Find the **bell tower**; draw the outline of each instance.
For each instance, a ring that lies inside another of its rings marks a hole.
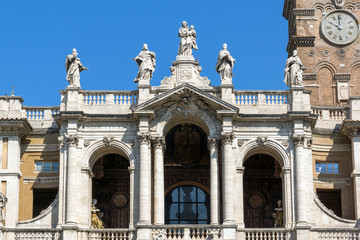
[[[312,91],[311,98],[311,104],[321,106],[340,106],[347,105],[350,96],[360,95],[360,39],[359,34],[360,4],[360,0],[284,0],[283,16],[288,20],[289,38],[287,49],[289,56],[296,49],[305,69],[303,76],[303,84],[305,88]]]

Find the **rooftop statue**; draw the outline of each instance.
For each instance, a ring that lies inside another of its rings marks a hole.
[[[198,50],[196,49],[198,49],[196,41],[196,32],[193,25],[189,28],[187,23],[188,22],[184,21],[182,22],[182,26],[179,30],[178,36],[180,37],[180,42],[179,46],[178,55],[192,56],[192,49]]]
[[[153,72],[155,71],[156,63],[156,57],[155,53],[148,50],[148,45],[144,43],[142,51],[133,59],[137,64],[139,68],[138,73],[134,81],[135,83],[139,82],[139,80],[150,80],[152,77]]]
[[[80,61],[80,58],[77,58],[78,53],[77,52],[75,48],[74,48],[72,52],[72,54],[70,54],[66,57],[66,61],[65,66],[67,74],[66,79],[69,83],[69,86],[74,87],[80,87],[80,72],[84,70],[88,70],[88,68],[84,67]]]
[[[293,52],[293,56],[289,57],[286,61],[286,66],[284,70],[285,72],[284,82],[290,87],[293,86],[302,86],[302,75],[304,68],[300,59],[297,55],[297,50],[294,50]]]
[[[236,60],[232,57],[227,49],[227,45],[225,42],[223,45],[223,49],[219,52],[218,59],[218,60],[215,67],[217,72],[220,74],[221,80],[231,79],[233,75],[232,71],[235,61]]]

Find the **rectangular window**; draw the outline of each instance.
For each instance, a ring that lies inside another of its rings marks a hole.
[[[338,174],[339,172],[339,163],[333,162],[325,162],[319,163],[320,162],[316,163],[316,171],[317,173],[330,174]]]
[[[58,172],[58,162],[52,162],[42,161],[39,161],[35,162],[35,171],[40,172]]]

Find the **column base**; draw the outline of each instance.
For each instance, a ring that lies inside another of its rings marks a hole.
[[[147,240],[151,239],[151,225],[139,225],[139,222],[136,228],[136,239],[139,240]]]
[[[310,233],[311,226],[306,222],[300,222],[298,223],[297,223],[295,228],[296,232],[296,240],[306,240],[311,239],[311,231]]]
[[[229,225],[231,224],[226,224],[224,223],[222,231],[222,240],[236,240],[237,238],[237,226],[233,224]]]
[[[62,228],[62,239],[65,240],[77,240],[77,235],[78,227],[72,223],[70,224],[66,223],[68,224],[63,225]]]

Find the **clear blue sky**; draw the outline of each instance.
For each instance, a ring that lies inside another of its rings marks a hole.
[[[24,97],[24,105],[33,106],[49,106],[61,104],[59,91],[67,86],[65,67],[65,59],[75,46],[84,65],[90,69],[81,73],[81,87],[86,90],[132,90],[137,88],[133,82],[138,70],[136,63],[132,59],[140,52],[143,43],[147,43],[150,50],[155,52],[157,57],[157,66],[150,84],[159,85],[162,78],[171,75],[169,68],[176,57],[179,41],[177,34],[182,20],[186,20],[190,25],[194,25],[197,32],[198,51],[194,51],[194,56],[203,68],[202,76],[207,76],[216,87],[220,84],[219,75],[214,71],[218,53],[224,42],[228,43],[228,49],[236,60],[233,83],[235,89],[281,90],[286,89],[283,79],[283,70],[287,56],[286,47],[288,39],[287,22],[282,16],[283,0],[268,0],[252,1],[232,0],[226,1],[196,0],[173,1],[169,0],[153,1],[146,0],[128,1],[109,1],[105,0],[77,1],[22,0],[12,1],[2,0],[0,11],[0,54],[1,82],[0,95],[10,95],[11,85],[15,85],[15,94]]]

